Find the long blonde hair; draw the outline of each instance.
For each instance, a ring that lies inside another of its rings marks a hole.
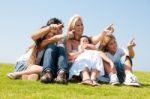
[[[75,22],[76,18],[77,19],[82,21],[82,19],[80,15],[76,14],[74,16],[70,18],[68,25],[68,31],[72,31],[74,28],[76,20]]]
[[[101,43],[98,49],[99,50],[105,52],[109,51],[108,50],[107,47],[110,41],[115,40],[116,40],[115,36],[111,33],[109,33],[105,35],[104,38]]]
[[[76,22],[76,20],[79,20],[83,23],[81,16],[77,14],[76,14],[72,17],[71,17],[68,23],[67,32],[68,33],[73,30],[74,30]]]

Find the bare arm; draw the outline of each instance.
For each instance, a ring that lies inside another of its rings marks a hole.
[[[92,44],[86,44],[86,48],[90,49],[91,50],[96,50],[96,46]]]
[[[47,45],[51,43],[55,43],[63,39],[64,37],[64,35],[62,34],[58,35],[56,35],[48,39],[43,40],[41,44],[41,48],[43,48],[47,46]]]
[[[101,56],[103,60],[110,64],[110,66],[114,66],[114,64],[111,59],[108,58],[104,52],[100,51],[98,52],[100,52],[100,56]]]
[[[31,35],[31,38],[35,41],[47,34],[49,31],[50,33],[50,26],[49,26],[42,28],[35,32]]]
[[[104,30],[104,31],[101,32],[97,35],[92,37],[91,40],[93,44],[97,44],[99,41],[101,43],[103,39],[107,32],[108,33],[113,33],[114,32],[114,28],[112,26],[114,25],[112,24],[108,25]]]
[[[31,35],[31,38],[35,41],[44,36],[48,33],[53,32],[53,33],[58,31],[59,29],[63,27],[63,24],[57,24],[59,25],[55,24],[51,24],[50,26],[45,26],[47,27],[42,28],[35,32]]]
[[[82,51],[73,52],[73,46],[72,48],[73,45],[71,40],[67,40],[66,45],[67,53],[68,55],[68,59],[72,61],[73,60],[77,58],[82,52]],[[77,44],[75,49],[78,49],[78,45]]]

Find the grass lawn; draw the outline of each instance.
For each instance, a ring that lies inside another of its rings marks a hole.
[[[43,84],[38,81],[34,81],[16,80],[11,80],[6,77],[6,74],[13,71],[13,65],[11,64],[0,64],[0,99],[150,99],[150,72],[139,72],[137,71],[133,73],[139,78],[139,79],[142,85],[141,87],[132,87],[123,85],[119,86],[113,86],[106,84],[102,84],[102,85],[98,87],[94,87],[76,84],[77,83],[68,83],[67,85],[55,84],[56,83],[48,84]]]

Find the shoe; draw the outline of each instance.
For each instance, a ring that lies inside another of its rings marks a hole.
[[[128,76],[127,74],[124,82],[125,85],[131,86],[140,87],[141,85],[139,83],[137,78],[135,78],[137,77],[132,74],[129,74]]]
[[[56,79],[54,80],[58,83],[64,84],[67,83],[67,76],[65,71],[64,70],[60,70],[58,74]]]
[[[118,78],[116,74],[111,74],[110,77],[110,82],[108,82],[112,85],[119,85],[120,84]]]
[[[17,73],[9,73],[8,72],[7,77],[13,80],[19,79],[21,77],[15,74]]]
[[[53,80],[53,75],[51,71],[49,70],[45,70],[47,71],[43,72],[41,79],[40,79],[42,83],[51,83]]]
[[[97,78],[98,82],[107,83],[111,82],[109,81],[111,80],[107,77],[102,76]]]

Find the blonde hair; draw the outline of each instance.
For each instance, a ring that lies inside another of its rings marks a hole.
[[[110,41],[115,40],[116,40],[115,36],[111,33],[109,33],[105,35],[104,38],[101,43],[98,49],[101,51],[105,51],[104,52],[108,51],[107,48],[107,47],[110,42]]]
[[[74,16],[70,18],[68,25],[68,31],[72,31],[73,30],[75,26],[76,20],[81,20],[82,22],[82,19],[80,15],[77,14],[75,15]]]

